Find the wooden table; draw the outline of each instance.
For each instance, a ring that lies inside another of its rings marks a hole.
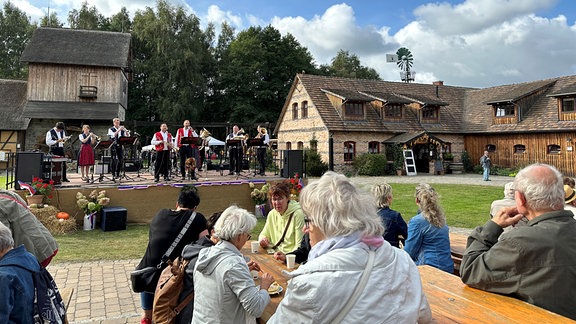
[[[435,323],[488,323],[492,324],[503,323],[573,323],[570,319],[514,298],[504,296],[472,288],[462,283],[460,278],[433,267],[424,265],[418,266],[424,290],[432,311]]]
[[[273,258],[273,255],[267,254],[266,250],[260,247],[258,253],[251,253],[250,240],[243,247],[241,251],[243,255],[257,262],[260,266],[263,272],[271,274],[279,285],[282,286],[283,290],[280,294],[275,295],[271,295],[271,301],[265,309],[258,321],[260,323],[265,323],[273,315],[286,292],[288,277],[280,272],[283,270],[288,270],[284,263]],[[260,280],[255,280],[258,285]]]
[[[451,255],[454,262],[454,274],[459,276],[459,271],[462,258],[466,248],[467,240],[468,236],[460,234],[453,233],[449,234],[450,239],[450,243]]]

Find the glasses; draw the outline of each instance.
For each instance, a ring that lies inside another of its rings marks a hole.
[[[247,240],[250,240],[251,238],[251,234],[249,233],[245,233],[249,236],[247,236]]]
[[[304,219],[305,224],[305,228],[308,229],[309,229],[309,224],[312,222],[311,219],[310,219],[306,217]]]

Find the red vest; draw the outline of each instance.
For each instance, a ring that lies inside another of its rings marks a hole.
[[[161,132],[160,131],[155,133],[155,139],[158,141],[162,141],[162,143],[155,145],[156,152],[157,151],[163,151],[164,149],[163,137]],[[172,136],[168,131],[167,136],[167,140],[170,144],[172,141]]]
[[[177,146],[180,147],[182,146],[181,141],[182,137],[184,137],[184,128],[179,128],[177,131],[177,135],[178,141]],[[188,137],[192,137],[193,135],[193,129],[191,128],[187,131],[189,132]],[[192,144],[191,147],[196,147],[196,145],[194,144]]]

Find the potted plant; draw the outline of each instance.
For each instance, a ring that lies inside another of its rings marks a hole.
[[[42,205],[44,202],[49,203],[53,197],[51,193],[54,188],[54,180],[44,181],[42,178],[34,177],[30,185],[19,181],[20,187],[28,190],[29,194],[30,195],[26,196],[29,205],[35,204],[38,205]]]
[[[96,213],[102,209],[105,206],[109,204],[110,200],[106,195],[105,189],[99,192],[97,190],[93,190],[88,197],[84,196],[81,192],[77,192],[76,196],[77,202],[77,206],[84,211],[84,230],[91,230],[95,228],[95,219]]]
[[[266,183],[260,189],[256,188],[253,182],[249,182],[250,189],[252,189],[250,195],[253,200],[255,204],[255,216],[260,217],[264,217],[266,214],[266,208],[265,204],[267,200],[268,190],[269,192],[270,185]]]

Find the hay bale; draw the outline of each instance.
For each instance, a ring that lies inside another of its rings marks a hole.
[[[71,232],[76,231],[77,227],[76,220],[72,217],[66,220],[61,220],[56,218],[56,214],[60,211],[56,207],[52,206],[47,206],[43,208],[30,208],[31,211],[39,220],[50,232],[52,234],[65,234]]]

